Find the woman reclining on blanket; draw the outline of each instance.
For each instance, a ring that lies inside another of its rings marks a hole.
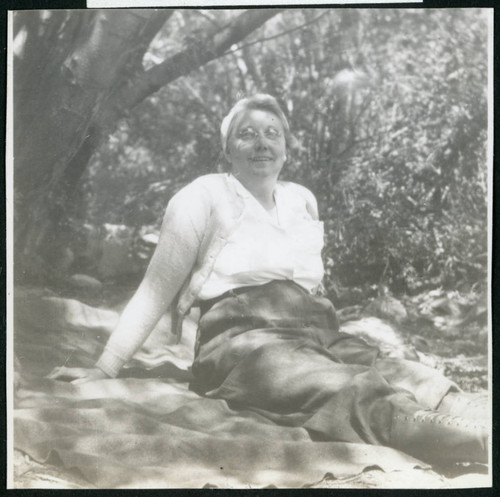
[[[146,339],[164,312],[172,305],[175,333],[179,330],[184,316],[193,304],[199,304],[201,311],[192,370],[195,379],[191,387],[205,396],[226,399],[232,406],[255,410],[277,423],[305,427],[313,439],[388,445],[429,462],[487,462],[488,446],[487,413],[474,405],[474,399],[461,392],[456,385],[435,371],[416,362],[383,358],[376,347],[370,346],[360,339],[341,332],[333,306],[327,299],[314,295],[323,275],[321,252],[323,245],[323,225],[318,219],[316,200],[309,190],[296,184],[278,180],[286,155],[290,134],[288,122],[276,100],[268,95],[260,94],[239,101],[222,122],[221,133],[223,150],[231,166],[231,173],[204,175],[176,193],[167,207],[158,244],[142,283],[125,309],[95,368],[58,368],[50,376],[55,379],[69,379],[76,383],[116,376]]]

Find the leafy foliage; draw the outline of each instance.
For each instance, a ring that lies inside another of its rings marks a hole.
[[[481,9],[394,10],[390,9],[289,9],[278,15],[221,58],[172,83],[135,108],[111,138],[94,156],[82,189],[85,208],[79,207],[77,215],[95,223],[122,223],[134,226],[159,223],[169,196],[194,177],[219,170],[223,165],[218,136],[219,121],[240,96],[263,90],[276,96],[288,113],[297,143],[289,152],[283,178],[305,184],[317,195],[326,230],[326,289],[337,301],[346,287],[362,288],[361,297],[381,283],[399,294],[437,287],[473,289],[485,283],[487,244],[487,18]],[[210,11],[177,11],[143,57],[145,66],[177,50],[184,37],[197,38],[197,27],[206,21],[223,26],[236,12],[218,10]]]

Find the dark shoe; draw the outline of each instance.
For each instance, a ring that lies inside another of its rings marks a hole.
[[[437,409],[440,412],[472,420],[480,420],[491,421],[491,410],[489,406],[487,393],[448,392],[442,400]]]
[[[397,413],[393,415],[389,445],[420,459],[427,462],[444,464],[449,463],[464,462],[488,463],[488,430],[486,424],[481,421],[475,422],[456,416],[452,416],[429,410],[420,410],[412,414]]]

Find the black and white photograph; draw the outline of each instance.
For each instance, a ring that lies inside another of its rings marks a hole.
[[[15,489],[403,489],[489,488],[492,484],[491,220],[493,153],[493,9],[482,8],[214,7],[152,8],[15,10],[8,13],[7,118],[7,383],[8,487]]]

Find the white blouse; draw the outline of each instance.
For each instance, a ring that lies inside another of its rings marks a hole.
[[[276,208],[268,212],[255,198],[233,175],[229,177],[245,201],[245,207],[241,222],[229,238],[227,243],[218,256],[212,272],[202,288],[198,298],[202,300],[214,298],[234,288],[264,284],[272,280],[291,280],[312,292],[321,282],[324,272],[321,254],[323,246],[323,223],[312,218],[301,200],[289,190],[284,188],[278,183],[274,192]]]

